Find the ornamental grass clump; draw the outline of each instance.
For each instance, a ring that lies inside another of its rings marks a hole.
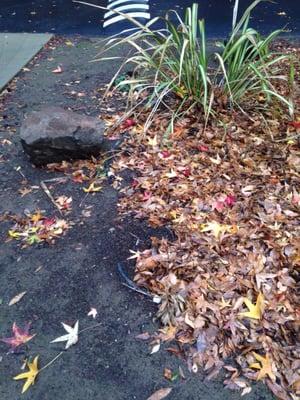
[[[206,125],[210,117],[216,117],[220,109],[220,98],[228,111],[236,108],[241,110],[254,109],[270,108],[272,103],[288,109],[291,115],[293,111],[293,105],[287,92],[291,78],[282,73],[282,63],[287,60],[288,56],[271,52],[270,45],[283,30],[276,30],[264,38],[257,31],[250,27],[250,19],[253,9],[264,0],[255,0],[245,11],[238,21],[239,0],[236,0],[233,12],[232,29],[227,40],[219,44],[220,52],[209,52],[204,20],[199,19],[198,4],[187,7],[184,19],[174,10],[169,11],[165,17],[155,17],[146,24],[142,24],[128,15],[115,11],[130,21],[135,27],[108,38],[103,52],[125,45],[133,50],[124,60],[107,89],[115,88],[129,87],[129,114],[137,108],[148,113],[145,131],[148,129],[157,111],[163,109],[169,111],[171,129],[174,125],[174,121],[192,112],[196,112]],[[128,68],[134,69],[130,78],[118,79]],[[122,57],[101,57],[96,60],[118,61]],[[104,7],[93,5],[98,8]],[[284,91],[279,90],[283,87]]]

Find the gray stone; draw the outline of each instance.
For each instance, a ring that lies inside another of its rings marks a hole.
[[[105,123],[99,119],[88,116],[78,114],[71,111],[67,111],[59,107],[46,107],[40,111],[36,111],[29,114],[22,124],[20,132],[21,142],[26,153],[29,155],[31,162],[38,166],[60,161],[67,160],[83,159],[98,155],[102,152],[108,151],[115,144],[104,138]]]

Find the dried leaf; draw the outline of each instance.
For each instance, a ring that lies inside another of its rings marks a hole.
[[[147,400],[161,400],[165,398],[171,393],[172,389],[173,388],[162,388],[164,389],[160,389],[151,395]]]
[[[265,357],[264,357],[260,355],[255,352],[252,352],[255,358],[258,362],[259,363],[254,363],[250,364],[250,368],[256,369],[260,370],[257,376],[257,380],[260,380],[266,378],[264,377],[269,377],[274,383],[276,379],[276,377],[272,369],[272,362],[269,355],[267,353]]]
[[[88,313],[87,315],[90,316],[92,316],[93,320],[94,319],[96,318],[98,314],[97,309],[92,307]]]
[[[160,343],[159,343],[157,344],[156,344],[153,346],[151,351],[150,354],[154,354],[157,353],[160,349]]]
[[[23,291],[25,292],[22,292],[13,297],[8,304],[10,306],[14,305],[20,301],[25,295],[27,292],[28,291]]]
[[[59,74],[63,72],[63,70],[61,66],[56,66],[58,67],[53,70],[52,69],[52,73]]]
[[[240,316],[248,318],[260,320],[262,317],[264,309],[264,297],[262,293],[259,293],[255,306],[249,299],[245,298],[244,297],[244,302],[249,310],[250,311],[241,313],[240,312]]]

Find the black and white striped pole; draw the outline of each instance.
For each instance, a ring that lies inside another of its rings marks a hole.
[[[111,10],[107,11],[104,16],[104,22],[103,27],[105,28],[112,25],[120,22],[127,18],[115,12],[118,11],[128,15],[133,18],[137,19],[150,20],[149,5],[149,0],[109,0],[107,5]]]

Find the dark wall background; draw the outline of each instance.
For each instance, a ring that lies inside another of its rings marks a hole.
[[[0,32],[50,32],[64,34],[72,34],[76,33],[92,35],[103,35],[122,29],[122,23],[114,25],[108,30],[102,29],[104,12],[97,9],[74,3],[70,0],[0,0]],[[278,0],[276,4],[265,2],[259,6],[254,14],[253,25],[265,33],[275,28],[287,26],[293,35],[300,35],[300,0]],[[230,27],[233,0],[200,0],[199,5],[201,16],[206,19],[207,31],[209,36],[213,37],[224,36]],[[171,0],[153,1],[149,0],[151,16],[163,15],[168,9],[172,8],[181,12],[186,7],[192,4],[193,0]],[[106,6],[108,0],[90,0],[95,4]],[[243,9],[250,4],[252,0],[240,0]]]

